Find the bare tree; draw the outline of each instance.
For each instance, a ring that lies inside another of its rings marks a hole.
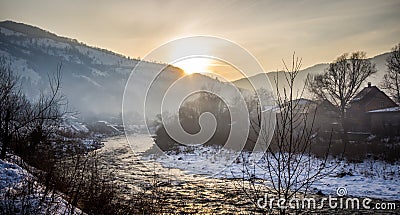
[[[18,77],[13,74],[10,64],[6,62],[6,61],[3,57],[0,61],[0,95],[1,99],[0,108],[0,140],[2,144],[2,148],[0,156],[0,159],[4,159],[6,154],[6,150],[9,146],[12,140],[12,136],[15,132],[18,126],[18,121],[22,121],[21,110],[29,107],[29,105],[18,84]]]
[[[265,191],[276,196],[273,198],[285,199],[283,207],[275,208],[268,208],[271,210],[277,210],[281,214],[287,213],[289,200],[297,195],[301,194],[306,195],[311,185],[316,181],[324,177],[332,171],[337,165],[333,163],[328,163],[328,158],[330,143],[323,158],[317,159],[311,154],[311,149],[313,141],[313,127],[316,109],[309,104],[303,105],[300,99],[303,94],[304,90],[294,92],[294,83],[301,66],[301,59],[296,58],[293,54],[292,65],[290,68],[283,62],[285,66],[285,73],[286,87],[280,88],[277,79],[275,81],[277,93],[275,110],[276,112],[276,122],[274,133],[270,134],[269,123],[263,125],[262,120],[261,107],[257,109],[257,117],[251,119],[251,125],[257,136],[259,144],[264,144],[267,148],[260,161],[253,163],[249,162],[244,159],[243,182],[241,185],[246,196],[249,197],[260,208],[262,204],[269,207],[266,199],[263,199]],[[268,143],[271,135],[273,136],[268,148]],[[300,209],[295,206],[294,210]],[[261,187],[260,184],[267,185]]]
[[[56,73],[52,76],[49,75],[48,78],[49,87],[47,92],[42,91],[37,101],[33,102],[32,108],[29,114],[30,116],[28,122],[30,125],[28,130],[30,142],[29,147],[31,150],[35,150],[37,145],[44,142],[48,139],[50,135],[55,133],[59,130],[59,126],[61,125],[63,118],[68,112],[67,100],[64,95],[60,94],[61,86],[61,71],[62,65],[58,65]]]
[[[390,96],[392,96],[396,102],[400,104],[400,42],[399,44],[395,46],[392,50],[392,51],[386,60],[386,64],[387,68],[386,74],[384,76],[382,84],[381,83],[382,88],[386,90]]]
[[[24,143],[24,147],[29,144],[33,150],[37,144],[43,142],[46,136],[53,132],[60,124],[62,117],[67,113],[66,109],[62,109],[62,105],[66,108],[65,98],[60,94],[61,84],[61,64],[57,68],[57,72],[55,76],[49,76],[49,82],[50,88],[48,93],[42,92],[38,100],[36,101],[29,101],[22,92],[21,86],[19,84],[19,77],[13,74],[10,63],[7,63],[6,59],[2,58],[0,61],[0,87],[1,105],[0,114],[0,139],[2,146],[0,156],[1,160],[5,158],[7,149],[9,148],[14,138],[27,138],[26,135],[29,135],[28,139],[30,139],[28,144]]]
[[[318,99],[330,101],[333,104],[339,109],[343,128],[344,130],[344,138],[346,135],[346,128],[344,120],[345,118],[345,111],[349,103],[358,92],[366,79],[376,72],[375,64],[366,58],[366,52],[355,52],[350,55],[346,53],[337,58],[334,62],[330,63],[329,66],[323,74],[313,76],[309,75],[307,79],[307,89]]]

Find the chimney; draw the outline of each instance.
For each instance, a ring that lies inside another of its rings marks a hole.
[[[368,82],[368,88],[371,88],[371,82]]]

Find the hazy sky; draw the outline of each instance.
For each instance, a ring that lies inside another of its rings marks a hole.
[[[40,1],[0,0],[0,20],[11,20],[27,23],[46,29],[59,35],[75,38],[87,44],[104,48],[133,57],[143,56],[156,47],[168,41],[185,36],[196,35],[211,35],[226,38],[236,42],[248,50],[259,60],[266,71],[282,69],[281,59],[289,59],[294,50],[303,60],[303,67],[307,67],[320,62],[330,62],[342,53],[360,50],[366,51],[368,56],[373,56],[390,50],[395,44],[400,42],[400,0],[324,1],[320,0],[308,1],[200,1],[143,1],[56,1],[52,0]]]

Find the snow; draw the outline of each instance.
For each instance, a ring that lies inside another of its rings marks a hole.
[[[23,77],[28,78],[30,79],[32,84],[38,84],[41,78],[39,74],[27,66],[29,65],[25,59],[14,59],[12,62],[11,67],[12,71],[18,71],[22,78]]]
[[[49,47],[59,49],[64,49],[71,48],[71,45],[67,44],[67,43],[55,41],[51,39],[47,38],[37,38],[33,40],[36,41],[36,42],[38,46]]]
[[[73,214],[84,214],[79,208],[74,208],[57,193],[54,197],[49,194],[45,195],[44,191],[45,191],[44,187],[36,182],[35,177],[19,166],[15,163],[3,160],[0,159],[0,208],[4,208],[0,212],[4,212],[6,208],[10,209],[15,214],[27,214],[25,213],[44,214],[50,211],[54,214],[70,214],[70,212],[74,210]]]
[[[391,164],[382,161],[366,160],[361,163],[351,163],[334,159],[330,159],[328,164],[335,164],[336,168],[328,169],[327,176],[317,181],[310,187],[313,192],[319,191],[327,195],[336,195],[337,188],[342,187],[347,188],[349,196],[366,197],[387,200],[400,200],[400,168],[399,163]],[[189,174],[205,175],[217,178],[242,178],[244,167],[242,159],[231,159],[234,158],[240,158],[240,154],[229,150],[218,148],[201,146],[178,153],[170,153],[157,157],[150,155],[146,156],[145,159],[154,159],[165,167],[182,169]],[[260,168],[266,165],[265,161],[261,160],[255,165],[249,164],[252,171],[254,167],[254,177],[267,180],[269,179],[268,174]],[[311,162],[314,167],[311,171],[315,171],[322,161],[316,158],[311,158]],[[305,178],[309,171],[302,171],[300,178]],[[302,159],[308,159],[311,157],[305,157]],[[250,177],[246,174],[245,178]],[[255,156],[261,156],[261,152],[260,154]]]
[[[376,110],[368,111],[368,113],[376,113],[391,112],[400,112],[400,107],[392,107],[390,108],[380,109]]]
[[[119,73],[120,74],[129,74],[133,69],[133,68],[131,65],[130,67],[122,68],[121,67],[115,68],[115,72]]]
[[[29,174],[28,172],[17,165],[3,160],[0,160],[0,174],[1,178],[0,185],[0,190],[2,191],[7,188],[11,185],[20,183],[20,182],[30,175]]]
[[[132,60],[128,59],[116,54],[99,49],[78,44],[70,44],[67,42],[62,42],[58,41],[48,38],[31,38],[24,34],[19,32],[16,32],[6,28],[0,27],[0,34],[8,36],[17,36],[22,37],[22,39],[16,40],[11,40],[10,42],[27,48],[38,47],[48,54],[55,56],[59,56],[63,58],[67,61],[72,61],[78,63],[83,63],[81,60],[72,55],[68,54],[67,50],[71,49],[75,49],[82,54],[87,56],[93,60],[93,63],[101,65],[108,65],[113,66],[117,65],[121,67],[116,72],[127,74],[132,70],[133,66],[137,63],[136,60]]]
[[[31,83],[34,84],[38,84],[41,78],[39,74],[32,69],[28,67],[28,62],[24,59],[20,58],[16,58],[9,54],[8,52],[0,50],[0,56],[2,57],[6,57],[6,58],[11,60],[12,61],[11,68],[12,71],[16,71],[18,74],[19,75],[24,78],[30,79]]]
[[[18,32],[16,32],[6,28],[0,27],[0,33],[7,36],[26,36],[25,34]]]
[[[382,161],[366,160],[361,163],[355,163],[341,162],[340,167],[328,177],[325,178],[317,182],[314,187],[323,191],[323,193],[332,194],[336,193],[336,188],[341,187],[347,188],[349,195],[361,197],[367,197],[388,200],[400,200],[400,183],[399,176],[400,168],[399,164],[389,164]],[[347,173],[342,177],[340,177],[339,173]]]
[[[86,133],[89,132],[88,128],[83,123],[79,122],[78,118],[74,117],[76,116],[68,115],[63,118],[62,128],[65,130],[69,130],[70,131]]]
[[[106,77],[111,76],[106,72],[104,72],[94,68],[90,68],[93,75],[96,76]]]
[[[99,88],[103,88],[102,87],[100,84],[89,77],[84,75],[79,75],[74,73],[73,75],[72,73],[73,77],[82,78],[88,82],[89,83],[90,83]]]
[[[116,55],[111,54],[88,47],[82,46],[76,46],[75,48],[82,54],[87,56],[93,59],[94,63],[98,64],[109,65],[116,65],[120,63],[121,63],[121,57]]]

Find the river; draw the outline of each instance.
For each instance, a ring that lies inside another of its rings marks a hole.
[[[143,191],[147,187],[151,187],[157,184],[157,191],[162,193],[163,197],[162,206],[164,211],[178,213],[207,213],[220,214],[243,213],[254,211],[256,208],[243,194],[241,190],[241,186],[238,180],[218,179],[209,178],[203,175],[188,174],[179,169],[163,167],[160,163],[147,159],[143,159],[143,154],[153,143],[152,138],[146,135],[137,135],[133,138],[130,138],[132,149],[124,136],[113,137],[106,140],[104,147],[99,150],[104,165],[115,174],[114,182],[120,184],[119,194],[128,199]]]

